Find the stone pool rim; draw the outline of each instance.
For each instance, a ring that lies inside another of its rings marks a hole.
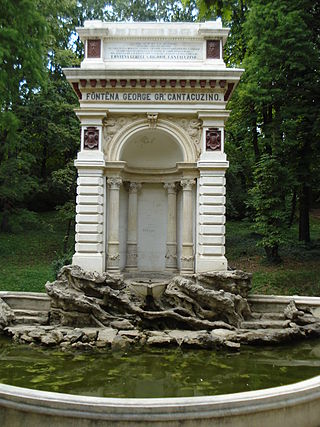
[[[288,409],[315,402],[318,407],[316,417],[320,416],[320,375],[310,379],[288,385],[252,391],[212,396],[180,397],[170,398],[113,398],[86,396],[49,392],[13,386],[5,384],[0,384],[0,411],[7,409],[50,416],[92,420],[135,422],[147,421],[151,422],[162,421],[160,422],[206,419],[212,419],[224,417],[235,417],[253,415],[263,412],[285,409],[288,417]],[[319,424],[305,424],[310,426]]]

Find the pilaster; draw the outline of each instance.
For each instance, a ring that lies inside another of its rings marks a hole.
[[[136,271],[137,269],[138,252],[137,251],[137,238],[138,210],[138,192],[141,188],[141,184],[134,182],[130,182],[128,192],[129,192],[128,199],[128,225],[127,248],[127,254],[126,269],[132,271]]]
[[[108,232],[108,271],[111,273],[120,273],[120,269],[119,265],[120,261],[119,244],[119,201],[120,203],[119,197],[120,187],[122,183],[122,179],[119,177],[108,177],[107,182],[109,189],[109,199]]]
[[[168,202],[167,211],[167,230],[166,253],[166,261],[165,266],[168,271],[177,271],[177,202],[176,193],[177,189],[176,187],[176,183],[165,183],[164,187],[167,191]]]
[[[194,272],[194,255],[193,232],[193,200],[192,188],[195,183],[195,179],[183,179],[180,183],[183,191],[182,200],[182,241],[181,264],[181,274],[189,274]]]

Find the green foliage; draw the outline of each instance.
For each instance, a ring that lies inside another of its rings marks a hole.
[[[251,197],[250,202],[255,211],[255,229],[262,237],[261,244],[265,250],[269,261],[277,262],[279,259],[278,251],[279,245],[285,242],[288,228],[290,211],[288,200],[288,188],[290,188],[290,181],[288,169],[284,166],[282,166],[277,158],[264,154],[260,159],[256,166],[254,174],[254,185],[250,192]]]
[[[72,257],[74,253],[73,248],[71,251],[71,249],[67,252],[63,252],[57,255],[56,259],[52,262],[52,268],[55,279],[56,278],[61,268],[66,265],[70,265],[72,262]]]
[[[296,224],[292,229],[287,230],[287,234],[284,243],[280,244],[279,249],[283,262],[280,264],[268,264],[263,261],[264,249],[260,246],[255,245],[261,241],[261,236],[252,232],[252,223],[248,221],[227,221],[226,228],[226,254],[230,267],[249,271],[253,273],[252,285],[252,293],[286,295],[307,295],[320,296],[320,218],[316,215],[311,221],[310,233],[314,244],[306,246],[296,241],[297,228]]]
[[[176,0],[167,1],[163,0],[112,0],[108,1],[108,7],[106,11],[107,20],[124,21],[124,20],[133,21],[194,21],[197,15],[196,2],[195,0],[178,1]]]
[[[47,280],[52,281],[54,278],[52,267],[52,263],[63,250],[63,238],[65,233],[66,223],[61,221],[57,216],[57,212],[43,213],[38,215],[37,227],[31,225],[30,227],[24,226],[22,230],[16,230],[15,234],[7,233],[0,233],[0,290],[24,291],[45,292],[44,286]]]
[[[34,163],[34,158],[25,149],[30,143],[19,135],[20,122],[17,110],[40,84],[45,82],[45,59],[43,43],[47,35],[45,19],[37,9],[38,4],[37,0],[24,0],[20,2],[1,0],[0,5],[1,14],[0,19],[0,208],[3,212],[0,230],[9,230],[14,222],[12,214],[16,215],[20,212],[25,214],[25,209],[21,209],[27,197],[36,189],[38,184],[30,174]]]
[[[0,19],[0,97],[1,113],[12,108],[12,104],[18,102],[21,91],[26,93],[43,82],[45,71],[45,60],[43,42],[46,37],[46,25],[45,20],[38,8],[38,0],[23,0],[18,2],[7,0],[0,0],[0,7],[1,12]]]
[[[295,269],[286,269],[269,272],[255,272],[253,276],[252,285],[252,293],[257,294],[289,295],[306,295],[320,297],[320,288],[319,271],[315,267],[311,269],[309,267],[300,267],[299,270]]]

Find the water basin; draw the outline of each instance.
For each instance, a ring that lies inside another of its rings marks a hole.
[[[274,347],[242,347],[240,353],[230,353],[223,351],[169,349],[134,350],[127,353],[104,351],[90,353],[77,351],[69,354],[58,349],[52,349],[15,344],[5,337],[0,337],[0,382],[6,384],[34,389],[79,395],[120,398],[151,398],[201,396],[216,395],[254,390],[290,384],[313,377],[320,374],[320,340],[307,341]]]

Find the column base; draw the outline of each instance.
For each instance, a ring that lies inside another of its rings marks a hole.
[[[105,257],[103,253],[94,254],[90,253],[84,254],[86,253],[75,253],[75,254],[72,259],[72,265],[77,265],[79,266],[86,271],[102,273],[105,271]]]
[[[210,256],[198,256],[196,262],[196,273],[212,272],[217,271],[226,271],[228,266],[228,264],[227,259],[223,256],[214,257]]]
[[[135,242],[128,242],[127,245],[127,254],[126,265],[125,269],[128,271],[137,271],[138,269],[137,262],[138,258],[137,249],[137,243]]]

